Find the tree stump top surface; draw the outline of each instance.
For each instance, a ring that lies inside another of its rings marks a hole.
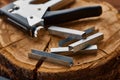
[[[88,6],[97,5],[101,5],[103,9],[103,14],[99,17],[101,18],[94,18],[82,20],[77,20],[77,21],[59,25],[60,26],[75,29],[80,30],[84,30],[91,27],[96,26],[94,27],[100,30],[100,32],[104,33],[104,40],[100,43],[98,45],[99,49],[97,54],[88,54],[90,53],[77,55],[72,56],[74,60],[74,64],[73,67],[69,68],[59,65],[49,63],[45,62],[42,65],[39,69],[38,71],[42,72],[51,73],[68,72],[80,70],[87,68],[94,68],[101,65],[105,63],[118,54],[118,52],[120,49],[120,17],[118,14],[117,10],[112,7],[112,6],[105,2],[102,2],[94,0],[78,0],[70,7]],[[49,52],[50,48],[58,47],[58,41],[62,39],[58,37],[50,35],[46,32],[46,34],[42,36],[39,41],[31,39],[30,37],[25,34],[20,30],[14,27],[16,26],[12,24],[2,18],[0,18],[0,54],[1,54],[7,58],[10,62],[17,66],[25,69],[32,70],[34,69],[37,62],[36,60],[30,59],[28,57],[28,53],[32,52],[31,51],[31,49],[35,49]],[[0,4],[4,4],[1,6],[8,4],[6,0],[2,0],[1,2],[0,0]]]

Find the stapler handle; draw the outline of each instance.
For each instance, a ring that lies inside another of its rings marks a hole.
[[[49,25],[58,24],[70,21],[73,21],[79,19],[92,17],[96,17],[101,15],[102,13],[102,7],[98,5],[99,6],[93,6],[83,7],[70,9],[55,11],[50,11],[46,12],[46,13],[43,18],[44,18],[44,23],[45,25]]]

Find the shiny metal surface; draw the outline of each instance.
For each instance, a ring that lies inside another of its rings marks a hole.
[[[14,14],[17,14],[27,19],[28,22],[30,26],[33,26],[39,23],[43,23],[41,22],[44,21],[42,18],[45,13],[48,9],[49,8],[51,7],[53,9],[53,6],[55,10],[56,9],[58,9],[68,4],[74,1],[74,0],[67,1],[65,0],[48,0],[47,2],[39,4],[30,4],[31,1],[34,1],[32,0],[18,0],[12,3],[15,5],[12,10],[11,8],[9,11]],[[61,7],[60,5],[61,4],[63,3],[64,5],[63,6],[61,5]],[[60,6],[58,8],[56,7],[59,6]],[[67,3],[68,1],[69,3]]]
[[[42,18],[45,13],[49,7],[54,5],[62,1],[60,0],[51,0],[45,3],[41,4],[36,4],[38,5],[32,4],[29,3],[33,0],[18,0],[13,3],[13,4],[17,6],[18,8],[19,9],[15,9],[10,13],[17,14],[24,17],[25,18],[27,18],[27,20],[30,26],[33,26],[41,22],[42,21],[44,20]]]
[[[72,52],[77,52],[81,49],[83,49],[87,47],[88,46],[93,45],[97,43],[102,40],[104,36],[103,37],[103,33],[98,33],[94,34],[90,36],[85,39],[82,39],[74,43],[69,45],[69,49],[72,50],[74,51]]]
[[[77,30],[65,28],[54,26],[50,26],[48,29],[48,32],[49,30],[50,34],[55,35],[66,38],[70,36],[71,37],[75,37],[77,39],[81,39],[84,35],[85,37],[85,33],[86,32]]]
[[[71,36],[67,37],[66,35],[67,38],[60,41],[59,42],[59,46],[62,47],[68,43],[78,40],[87,38],[89,36],[94,34],[98,32],[99,31],[94,28],[96,27],[92,27],[90,28],[89,28],[83,31],[84,32],[83,36],[82,33],[79,37],[75,36]],[[52,30],[54,31],[51,30],[51,33],[56,33],[58,34],[54,34],[54,35],[58,35],[59,34],[60,36],[61,33],[54,32],[56,31]],[[72,34],[74,32],[68,32]],[[62,32],[63,29],[60,29],[61,31]],[[75,30],[74,34],[76,32]],[[59,30],[58,29],[58,31],[59,31]],[[71,29],[71,31],[72,31],[72,30]],[[78,33],[79,33],[79,32],[78,31]],[[64,35],[64,34],[63,33],[63,35]],[[81,37],[81,35],[82,35],[82,36]]]
[[[52,53],[49,53],[41,51],[36,50],[32,50],[32,53],[29,54],[29,58],[36,59],[38,60],[42,58],[46,58],[45,61],[53,63],[58,64],[64,65],[70,67],[73,65],[73,58],[69,57],[56,54]]]
[[[73,50],[69,50],[69,47],[59,47],[57,48],[52,48],[50,49],[51,53],[53,53],[60,54],[65,53],[65,55],[76,54],[76,53],[75,54]],[[86,48],[81,50],[81,48],[77,53],[96,53],[98,49],[97,45],[92,45]]]
[[[57,48],[51,48],[50,51],[52,53],[56,53],[69,52],[73,52],[69,50],[69,47],[59,47]]]

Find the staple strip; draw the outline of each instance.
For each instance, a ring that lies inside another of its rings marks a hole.
[[[52,53],[49,53],[41,51],[36,50],[32,50],[32,54],[31,52],[28,56],[30,57],[28,58],[37,59],[38,60],[42,58],[46,58],[45,61],[58,64],[64,65],[70,67],[73,65],[73,58],[69,57],[56,54]]]
[[[57,48],[51,48],[50,52],[51,50],[51,53],[61,54],[68,55],[73,54],[77,54],[72,51],[74,50],[69,50],[69,47],[59,47]],[[96,53],[98,49],[97,45],[93,45],[89,46],[86,48],[78,51],[77,53]]]
[[[65,28],[54,26],[50,26],[48,29],[48,32],[49,30],[50,34],[55,35],[62,37],[67,38],[70,36],[73,37],[71,36],[78,38],[76,39],[81,39],[84,35],[85,37],[85,32],[83,31],[76,30]]]
[[[103,33],[97,33],[95,34],[94,34],[90,36],[85,39],[82,39],[74,43],[69,45],[69,49],[73,50],[74,53],[80,51],[78,50],[83,49],[87,47],[88,46],[93,45],[97,43],[103,39]]]
[[[98,30],[95,30],[95,27],[91,27],[91,28],[84,30],[85,34],[85,35],[78,39],[81,40],[79,39],[84,39],[91,35],[92,35],[98,32]],[[74,41],[76,41],[78,38],[74,36],[69,36],[69,37],[63,40],[59,41],[59,47],[62,47],[67,43]]]

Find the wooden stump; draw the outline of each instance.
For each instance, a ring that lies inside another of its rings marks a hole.
[[[120,7],[119,0],[100,0],[102,1],[106,1],[110,3],[111,4],[120,11]]]
[[[0,75],[2,75],[14,80],[116,80],[117,73],[119,73],[117,67],[118,69],[120,50],[120,17],[117,10],[115,9],[110,5],[108,3],[95,0],[77,0],[76,3],[71,6],[72,7],[86,6],[97,5],[101,5],[103,9],[103,14],[99,17],[101,18],[94,18],[82,20],[78,20],[74,22],[58,25],[61,26],[80,30],[84,30],[86,29],[94,26],[102,32],[104,33],[104,40],[100,43],[98,44],[99,48],[98,53],[96,54],[90,54],[88,53],[84,54],[80,54],[76,56],[72,56],[74,59],[74,66],[70,68],[69,68],[59,65],[44,62],[39,69],[38,67],[39,67],[36,60],[30,59],[28,57],[28,53],[30,53],[31,49],[35,49],[49,52],[49,49],[53,47],[58,47],[58,42],[61,38],[54,36],[50,35],[46,32],[39,41],[37,40],[32,39],[28,36],[19,30],[14,27],[16,26],[12,24],[2,18],[0,20],[0,61],[1,59],[0,66],[0,71],[1,69]],[[0,0],[1,7],[6,4],[9,3],[7,0],[2,0],[1,2]]]

